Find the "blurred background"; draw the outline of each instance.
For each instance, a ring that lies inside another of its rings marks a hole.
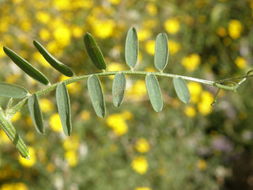
[[[120,108],[113,108],[111,94],[112,78],[101,78],[107,105],[107,115],[103,120],[96,116],[88,96],[86,81],[76,83],[68,86],[72,103],[73,123],[73,134],[69,137],[64,136],[56,108],[54,92],[40,98],[40,104],[45,118],[46,136],[38,135],[33,126],[26,107],[12,118],[15,126],[29,146],[31,156],[31,160],[27,161],[20,157],[17,151],[1,129],[0,133],[0,190],[39,190],[43,189],[70,190],[88,189],[93,190],[182,190],[236,190],[240,189],[247,190],[253,189],[253,161],[252,157],[253,139],[253,121],[252,80],[247,81],[236,93],[221,91],[217,103],[211,107],[217,89],[195,83],[187,82],[192,97],[190,103],[186,105],[180,102],[175,95],[171,80],[159,77],[165,104],[163,111],[159,113],[154,112],[147,98],[144,77],[127,77],[127,89],[124,101]],[[73,69],[77,75],[98,72],[87,56],[83,42],[83,36],[87,31],[93,34],[101,48],[107,62],[108,70],[123,70],[127,69],[124,59],[124,46],[127,30],[132,26],[137,27],[140,44],[140,52],[137,70],[155,71],[153,61],[155,38],[158,33],[164,32],[168,33],[170,57],[166,72],[214,80],[244,75],[252,66],[253,46],[253,0],[126,0],[0,0],[0,80],[6,82],[25,86],[32,93],[44,87],[27,76],[9,60],[2,50],[2,46],[7,46],[20,54],[48,76],[52,83],[67,79],[52,68],[35,49],[32,44],[33,39],[40,41],[50,52]],[[1,98],[0,103],[4,109],[8,99]]]

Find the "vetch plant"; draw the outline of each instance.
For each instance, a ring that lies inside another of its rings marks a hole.
[[[84,43],[88,54],[94,65],[102,72],[79,76],[75,76],[73,70],[52,56],[38,41],[32,42],[39,52],[52,67],[64,75],[71,77],[65,81],[51,84],[45,75],[31,65],[31,64],[9,48],[5,47],[3,49],[7,56],[22,70],[31,77],[46,86],[42,89],[32,94],[25,88],[16,85],[0,82],[0,96],[10,98],[6,109],[4,111],[0,106],[0,128],[4,131],[23,157],[29,159],[29,154],[27,146],[17,132],[11,121],[13,115],[27,105],[34,125],[37,131],[41,134],[45,133],[43,122],[43,116],[40,108],[39,97],[56,89],[56,99],[58,111],[63,129],[65,135],[70,136],[72,131],[71,112],[71,106],[69,94],[66,85],[87,79],[88,91],[92,105],[98,117],[105,117],[106,113],[106,107],[103,92],[100,81],[100,77],[115,75],[112,87],[113,105],[118,108],[123,102],[126,85],[126,79],[125,75],[137,75],[145,77],[147,92],[153,109],[157,112],[163,111],[163,99],[159,83],[157,77],[172,78],[175,91],[179,99],[184,103],[188,103],[190,99],[190,94],[185,81],[193,81],[217,88],[216,98],[220,89],[236,91],[240,85],[252,76],[253,69],[244,76],[215,81],[206,80],[187,76],[168,73],[163,72],[168,62],[169,57],[167,36],[164,32],[157,35],[156,41],[154,61],[154,65],[158,72],[154,72],[138,71],[134,70],[137,63],[139,47],[138,42],[138,37],[136,29],[132,26],[127,33],[125,48],[125,61],[131,70],[106,72],[106,64],[101,50],[92,35],[87,32],[84,36]],[[13,99],[20,99],[17,104],[13,105]]]

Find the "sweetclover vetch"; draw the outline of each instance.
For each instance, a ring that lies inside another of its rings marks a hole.
[[[99,77],[106,76],[115,75],[112,86],[113,106],[118,107],[122,104],[124,97],[126,85],[126,79],[125,75],[135,75],[144,76],[148,95],[151,105],[156,112],[162,111],[163,107],[163,97],[157,77],[161,77],[172,78],[175,91],[178,97],[182,102],[187,104],[190,99],[190,94],[187,85],[185,81],[192,81],[212,86],[218,89],[218,93],[220,89],[236,91],[238,87],[250,77],[253,77],[251,69],[246,75],[235,78],[231,78],[217,81],[213,81],[163,72],[168,63],[169,55],[167,33],[159,33],[156,38],[154,61],[154,65],[158,72],[135,71],[134,69],[138,60],[138,53],[139,49],[138,36],[136,29],[133,27],[128,30],[125,45],[125,60],[130,69],[125,71],[106,71],[106,64],[101,50],[92,35],[89,33],[84,34],[84,42],[87,53],[94,65],[102,72],[79,76],[75,76],[71,68],[58,60],[50,53],[46,50],[40,42],[34,40],[33,44],[46,61],[56,70],[66,76],[71,77],[65,81],[51,84],[49,80],[44,74],[34,67],[30,63],[8,47],[3,47],[5,54],[23,71],[32,78],[46,86],[42,89],[32,94],[26,89],[17,85],[0,82],[0,96],[9,98],[8,105],[4,111],[0,106],[0,128],[4,131],[23,157],[29,159],[29,154],[28,149],[24,141],[19,135],[11,122],[11,119],[15,113],[21,110],[23,106],[27,105],[32,120],[37,132],[44,135],[45,131],[43,123],[43,116],[40,108],[39,97],[48,93],[54,90],[56,91],[56,99],[58,111],[63,129],[64,134],[70,136],[72,131],[71,112],[71,106],[69,94],[66,85],[87,79],[88,92],[94,110],[98,117],[105,117],[106,113],[106,106],[104,96]],[[18,103],[13,106],[13,99],[19,99]]]

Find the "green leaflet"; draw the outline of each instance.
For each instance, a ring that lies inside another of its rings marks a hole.
[[[60,116],[61,123],[65,134],[66,135],[70,136],[70,134],[72,130],[71,115],[70,100],[66,85],[63,81],[62,83],[58,84],[56,90],[56,100],[57,104],[58,112]]]
[[[3,47],[3,49],[6,55],[21,69],[27,74],[34,79],[42,83],[43,84],[47,85],[49,82],[49,81],[44,74],[43,74],[38,70],[35,68],[28,62],[17,54],[12,50],[6,47]]]
[[[0,96],[14,98],[23,98],[27,96],[28,95],[28,91],[22,87],[16,85],[0,82]]]
[[[155,52],[154,59],[154,64],[157,70],[158,69],[159,71],[163,71],[166,66],[168,62],[168,41],[166,33],[161,33],[157,35],[156,40]]]
[[[31,96],[28,99],[28,107],[31,117],[36,129],[39,133],[44,134],[44,131],[43,118],[39,103],[38,97],[37,94],[35,94]]]
[[[186,104],[187,103],[189,103],[190,98],[190,94],[186,83],[185,82],[182,78],[173,78],[173,83],[176,93],[178,97],[182,102]]]
[[[125,46],[125,59],[128,66],[132,69],[134,68],[137,62],[138,56],[138,48],[139,50],[138,43],[138,38],[136,29],[133,27],[129,29],[127,34]]]
[[[105,102],[104,100],[103,93],[100,82],[99,78],[95,75],[91,75],[88,79],[87,84],[88,82],[88,90],[91,101],[94,109],[98,117],[104,117],[106,112]]]
[[[115,107],[119,107],[121,104],[123,100],[124,96],[125,89],[126,85],[126,81],[125,76],[123,73],[117,73],[114,78],[113,83],[112,89],[113,103]]]
[[[84,36],[84,41],[86,48],[88,54],[93,63],[98,69],[105,70],[106,68],[106,64],[102,53],[100,49],[92,35],[90,33],[86,33]]]
[[[155,75],[151,74],[147,74],[145,78],[147,91],[149,96],[150,101],[154,110],[157,112],[161,111],[163,107],[163,100],[160,88],[159,83]]]
[[[22,138],[20,137],[15,128],[12,124],[8,119],[6,119],[5,115],[1,107],[0,108],[0,128],[4,130],[4,131],[12,142],[16,147],[19,151],[23,158],[29,159],[30,157],[28,149]]]
[[[33,43],[34,45],[41,54],[50,65],[58,71],[63,74],[69,77],[73,76],[74,73],[73,72],[69,67],[65,65],[50,54],[38,41],[34,40]]]

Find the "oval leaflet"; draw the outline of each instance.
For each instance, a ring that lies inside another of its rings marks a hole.
[[[173,78],[173,83],[176,93],[178,97],[182,102],[186,104],[187,103],[189,103],[190,98],[190,94],[187,86],[185,82],[182,78],[176,77],[178,78]]]
[[[43,118],[39,103],[38,97],[37,94],[34,94],[28,98],[28,106],[31,117],[36,129],[39,133],[44,134],[44,129]]]
[[[168,41],[166,33],[161,33],[157,35],[156,40],[155,50],[154,61],[155,66],[159,71],[163,71],[166,66],[168,62]]]
[[[0,96],[4,97],[17,98],[22,98],[26,97],[29,93],[28,92],[25,88],[15,85],[6,83],[0,82]]]
[[[145,78],[147,91],[148,93],[149,98],[152,106],[155,111],[158,112],[162,110],[163,106],[163,100],[160,88],[159,83],[155,75],[151,74],[147,74]]]
[[[112,89],[113,103],[115,107],[119,107],[121,104],[123,100],[124,96],[125,89],[126,85],[126,81],[125,76],[123,73],[117,73],[114,78],[113,83]]]
[[[100,82],[99,78],[95,75],[91,75],[88,79],[87,83],[88,85],[88,92],[94,109],[98,117],[104,117],[106,112],[105,102],[104,100],[103,93]]]
[[[71,115],[70,100],[67,88],[65,83],[63,82],[59,84],[58,84],[56,88],[56,97],[57,107],[60,118],[64,133],[69,136],[72,131]]]
[[[3,47],[3,49],[7,56],[21,69],[27,74],[34,79],[46,85],[49,84],[49,81],[45,75],[40,72],[40,71],[35,68],[27,61],[20,56],[12,50],[6,47]]]
[[[138,38],[136,29],[133,27],[128,30],[128,31],[125,44],[125,59],[128,66],[132,69],[134,68],[137,62],[138,56],[139,47],[138,42]]]

